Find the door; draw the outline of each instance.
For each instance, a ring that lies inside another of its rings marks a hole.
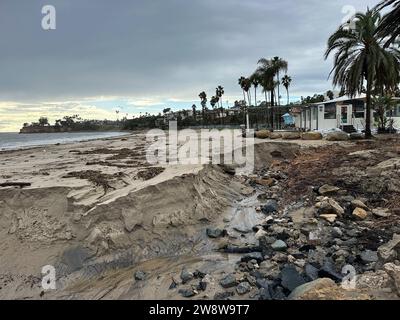
[[[339,127],[343,126],[352,125],[352,106],[350,105],[339,105],[338,108],[338,113],[337,117],[338,119]]]

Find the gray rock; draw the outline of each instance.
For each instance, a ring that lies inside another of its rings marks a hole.
[[[251,291],[251,285],[247,282],[243,282],[239,284],[236,288],[236,290],[239,295],[243,295]]]
[[[320,195],[325,196],[325,195],[329,195],[337,193],[340,189],[340,188],[334,186],[328,185],[322,185],[324,186],[320,187],[318,191]]]
[[[208,237],[213,238],[220,238],[226,236],[226,230],[222,230],[217,228],[216,229],[208,228],[206,231]]]
[[[376,217],[385,218],[387,218],[391,216],[391,211],[390,213],[389,209],[381,208],[375,208],[377,209],[373,209],[372,212]]]
[[[345,141],[349,140],[349,135],[346,133],[342,131],[334,131],[336,132],[332,132],[328,133],[326,137],[324,138],[328,141]]]
[[[393,260],[397,258],[398,256],[398,252],[400,249],[400,235],[396,234],[394,234],[392,240],[378,248],[378,252],[379,258],[383,260],[384,262],[388,262],[389,260]]]
[[[188,298],[195,296],[198,293],[195,290],[191,289],[181,289],[178,291],[183,297]]]
[[[377,262],[378,260],[378,253],[374,251],[366,250],[360,254],[360,256],[363,262],[367,264],[370,263]]]
[[[272,199],[269,199],[266,204],[262,207],[262,211],[264,214],[268,214],[277,212],[278,208],[278,204],[276,200]]]
[[[146,276],[145,272],[141,271],[137,271],[134,276],[135,280],[140,281],[141,281],[145,280]]]
[[[252,260],[256,260],[257,263],[262,262],[264,259],[263,255],[259,252],[252,252],[254,253],[249,253],[243,256],[241,259],[242,262],[250,262]]]
[[[285,242],[281,240],[278,240],[274,242],[271,246],[274,251],[284,251],[288,248],[286,243]]]
[[[237,281],[235,276],[231,274],[226,275],[224,278],[220,280],[220,285],[224,288],[231,288],[236,286],[237,285]]]
[[[181,279],[183,284],[184,284],[192,280],[194,277],[193,273],[189,272],[186,268],[183,268],[180,276]]]
[[[332,230],[332,236],[335,238],[340,238],[344,235],[343,234],[342,230],[338,227],[334,227]]]
[[[306,283],[305,279],[301,276],[295,267],[291,266],[287,266],[282,269],[281,274],[281,283],[283,287],[290,291],[292,291],[299,286],[304,285],[302,284]]]

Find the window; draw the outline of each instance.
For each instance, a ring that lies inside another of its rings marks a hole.
[[[362,105],[363,106],[355,105],[357,106],[353,106],[353,110],[354,118],[364,118],[365,113],[364,110],[364,106]]]
[[[334,103],[329,103],[331,104],[326,104],[324,110],[324,119],[336,119],[336,104]]]

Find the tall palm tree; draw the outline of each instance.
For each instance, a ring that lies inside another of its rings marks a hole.
[[[286,89],[287,93],[287,104],[288,106],[290,101],[289,94],[289,88],[291,84],[292,80],[291,76],[285,75],[282,79],[281,81],[283,85]]]
[[[257,68],[256,72],[259,76],[261,80],[261,83],[265,91],[269,91],[270,93],[271,109],[271,115],[270,119],[271,125],[271,130],[273,130],[274,126],[274,122],[273,118],[274,114],[275,98],[274,100],[275,95],[275,91],[276,83],[274,80],[276,72],[275,71],[272,61],[264,58],[261,58],[258,63],[259,67]]]
[[[280,71],[282,71],[286,72],[288,68],[288,62],[278,57],[274,57],[272,60],[272,66],[275,71],[275,76],[276,74],[278,85],[277,83],[278,98],[277,96],[278,106],[280,106]]]
[[[221,108],[223,107],[222,102],[222,96],[223,96],[225,92],[223,87],[219,85],[216,89],[216,97],[220,98],[219,99]]]
[[[388,46],[394,43],[400,36],[400,0],[385,0],[376,6],[377,10],[382,10],[386,8],[391,7],[392,10],[385,15],[384,15],[382,20],[378,28],[379,34],[381,37],[386,38],[385,46]]]
[[[255,108],[257,105],[257,89],[260,83],[260,78],[258,73],[256,72],[252,74],[250,78],[251,84],[253,85],[255,93]]]
[[[371,138],[371,101],[372,91],[374,87],[381,86],[389,89],[397,86],[399,81],[400,67],[400,54],[398,50],[394,48],[385,48],[382,43],[382,38],[379,37],[378,28],[381,18],[379,12],[372,10],[368,10],[365,14],[361,13],[357,13],[355,17],[355,27],[353,30],[347,29],[342,25],[328,40],[328,47],[325,54],[326,60],[333,51],[337,51],[334,58],[334,66],[330,74],[334,74],[333,79],[334,85],[340,85],[343,91],[352,96],[362,92],[364,84],[366,83],[366,123],[365,134],[366,138]]]
[[[244,101],[246,101],[245,90],[244,91],[245,83],[246,78],[242,76],[242,77],[239,78],[238,83],[240,86],[243,92]]]
[[[252,83],[251,85],[251,80],[249,78],[245,78],[243,84],[243,89],[244,91],[247,95],[249,106],[251,106],[251,96],[250,91],[251,87]]]

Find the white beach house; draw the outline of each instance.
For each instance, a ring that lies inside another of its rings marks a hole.
[[[339,97],[339,98],[327,101],[298,107],[294,108],[293,113],[295,117],[295,123],[296,127],[307,131],[310,130],[316,130],[320,131],[338,128],[348,132],[353,132],[357,130],[363,130],[365,126],[366,112],[366,95],[361,95],[353,98],[347,96]],[[398,101],[390,115],[388,111],[387,117],[393,118],[395,128],[400,129],[400,98],[393,98]],[[374,121],[374,111],[371,109],[371,117],[372,121],[371,125],[375,128]]]

